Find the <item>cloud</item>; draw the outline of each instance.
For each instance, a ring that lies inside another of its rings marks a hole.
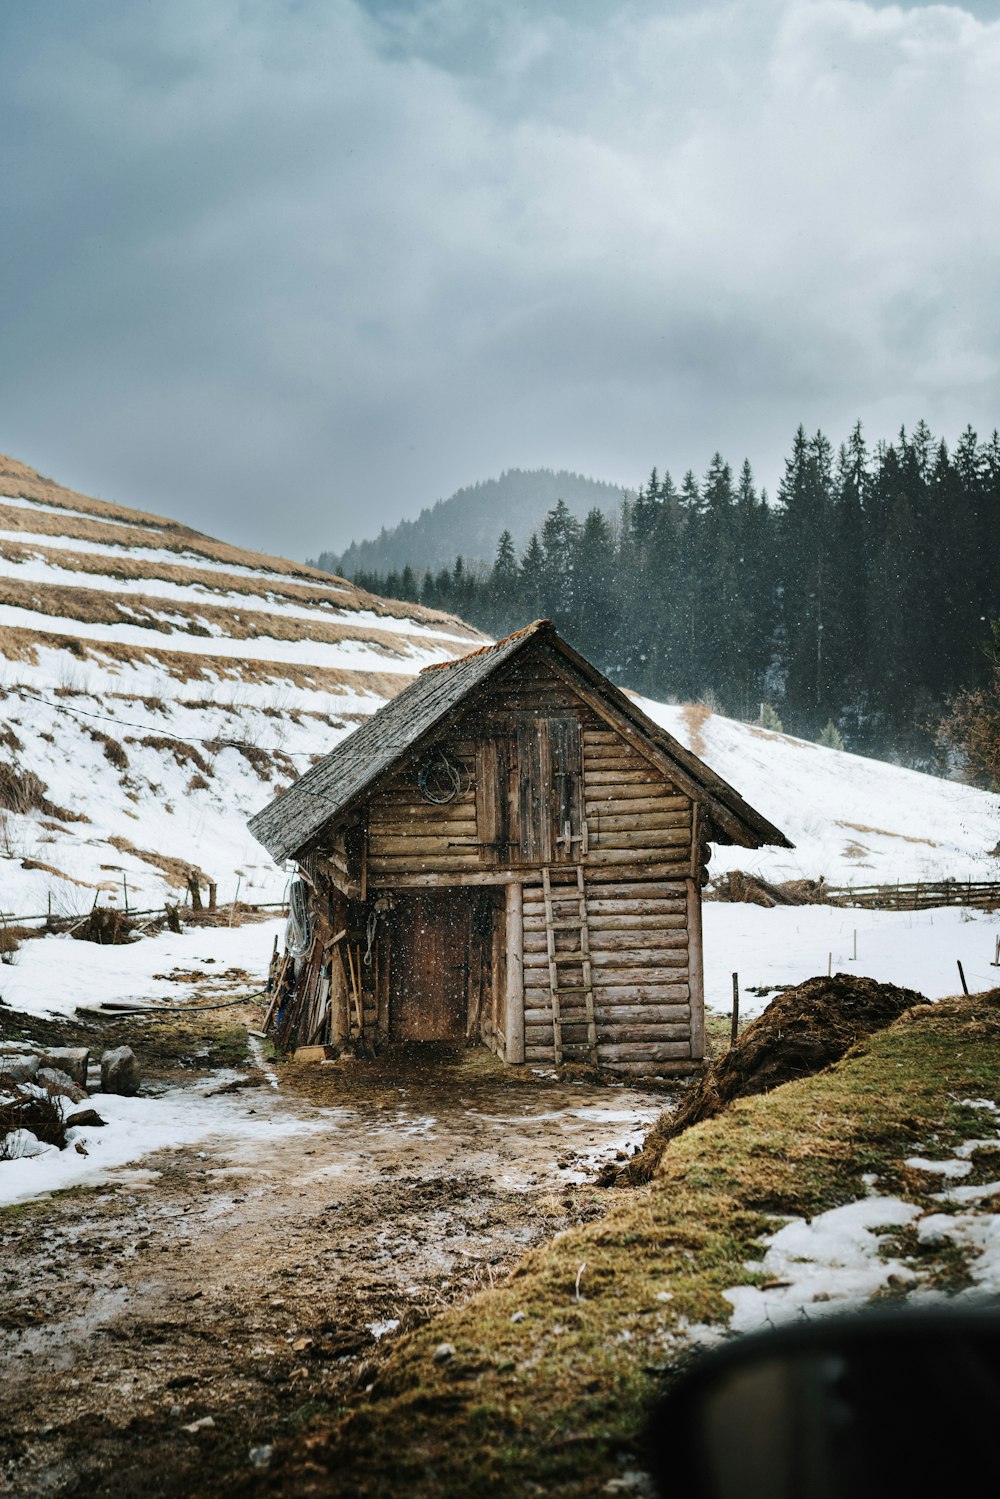
[[[773,478],[799,420],[839,438],[858,415],[876,436],[923,416],[938,430],[992,426],[1000,392],[1000,289],[992,246],[1000,203],[1000,27],[956,6],[876,7],[853,0],[787,0],[701,6],[347,3],[184,0],[139,9],[123,0],[59,1],[0,19],[12,84],[0,104],[0,161],[7,211],[0,293],[0,445],[82,487],[161,510],[241,540],[297,554],[345,543],[503,466],[545,463],[632,483],[653,465],[702,468],[716,448]]]

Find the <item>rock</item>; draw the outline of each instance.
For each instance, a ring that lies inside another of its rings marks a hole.
[[[0,1084],[32,1082],[39,1070],[40,1062],[38,1055],[28,1054],[22,1054],[16,1055],[6,1054],[0,1057]]]
[[[87,1098],[86,1090],[77,1085],[70,1076],[60,1070],[46,1066],[39,1069],[34,1079],[35,1083],[46,1088],[49,1094],[69,1098],[73,1103],[78,1103]]]
[[[65,1119],[66,1128],[77,1127],[103,1127],[106,1122],[93,1107],[76,1111]]]
[[[126,1045],[104,1053],[101,1060],[101,1084],[103,1091],[124,1096],[134,1096],[138,1091],[141,1080],[141,1073],[134,1052]]]
[[[456,1350],[453,1344],[447,1343],[441,1343],[434,1351],[433,1357],[435,1362],[444,1362],[454,1357]]]
[[[181,1430],[190,1434],[195,1434],[203,1430],[213,1428],[215,1424],[213,1418],[209,1415],[181,1427]]]
[[[41,1066],[58,1069],[65,1073],[80,1087],[86,1087],[90,1060],[89,1049],[82,1047],[58,1047],[45,1050],[40,1055]]]
[[[249,1460],[252,1466],[259,1469],[266,1468],[270,1463],[273,1452],[273,1446],[268,1444],[249,1449]]]

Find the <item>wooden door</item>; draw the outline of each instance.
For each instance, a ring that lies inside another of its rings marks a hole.
[[[582,766],[579,719],[568,715],[547,717],[526,717],[518,721],[517,736],[520,779],[519,792],[520,857],[526,864],[548,864],[579,861],[582,831]]]
[[[465,892],[458,891],[429,895],[408,894],[397,897],[390,981],[390,1036],[393,1041],[422,1040],[462,1040],[466,1030],[471,928],[471,905]]]

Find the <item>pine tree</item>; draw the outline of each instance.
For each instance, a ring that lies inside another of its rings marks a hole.
[[[830,719],[820,733],[817,740],[819,745],[839,751],[843,751],[845,747],[843,738],[836,724]]]
[[[521,596],[525,605],[526,622],[545,617],[544,580],[545,557],[536,532],[532,534],[521,560],[519,572]]]
[[[496,555],[487,590],[488,606],[487,625],[493,632],[502,635],[509,633],[518,625],[518,613],[519,571],[511,532],[505,529],[499,538]]]
[[[586,516],[576,549],[574,614],[570,634],[571,643],[603,670],[607,670],[618,634],[620,619],[620,602],[615,589],[615,549],[611,526],[600,509],[594,507]]]
[[[543,557],[542,586],[546,612],[559,629],[564,629],[573,618],[575,590],[574,567],[581,526],[563,500],[559,499],[546,516],[541,532],[541,546]]]

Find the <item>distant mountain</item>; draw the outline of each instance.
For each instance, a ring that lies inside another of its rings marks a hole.
[[[623,492],[621,487],[566,471],[510,469],[496,479],[485,480],[462,489],[422,511],[416,520],[404,520],[391,529],[383,528],[377,538],[352,543],[341,556],[327,552],[320,554],[319,564],[348,577],[360,571],[386,573],[409,564],[419,572],[452,564],[459,554],[467,561],[493,561],[499,535],[509,528],[519,552],[560,497],[581,520],[592,507],[614,511]]]

